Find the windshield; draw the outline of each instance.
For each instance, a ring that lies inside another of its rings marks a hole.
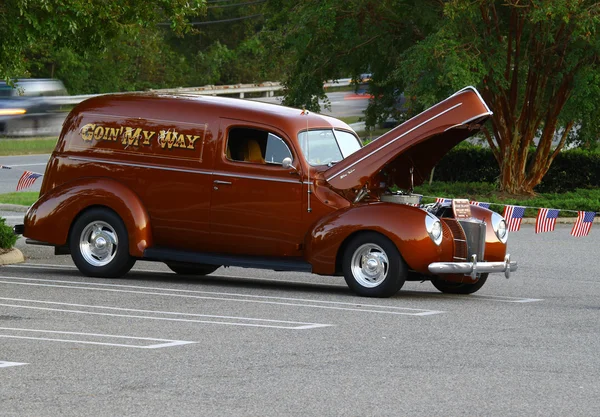
[[[300,132],[298,135],[299,142],[306,161],[312,166],[333,164],[347,157],[361,148],[360,140],[351,133],[339,130],[328,129],[326,130],[313,130],[306,132]]]

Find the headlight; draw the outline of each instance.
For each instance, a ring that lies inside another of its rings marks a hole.
[[[502,216],[497,213],[493,212],[491,218],[493,230],[498,238],[502,243],[506,243],[508,236],[508,231],[505,220]]]
[[[430,237],[435,244],[439,246],[441,244],[443,235],[442,234],[442,226],[440,220],[436,217],[429,213],[426,214],[425,221],[426,229]]]
[[[22,115],[26,113],[26,111],[25,109],[15,108],[9,108],[5,109],[0,109],[0,116],[7,116],[18,115]]]

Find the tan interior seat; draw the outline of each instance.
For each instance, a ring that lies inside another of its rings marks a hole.
[[[260,146],[257,141],[253,139],[248,139],[246,146],[246,151],[244,156],[244,160],[248,162],[260,163],[263,164],[265,163]]]

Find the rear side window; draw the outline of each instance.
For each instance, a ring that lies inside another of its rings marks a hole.
[[[228,160],[260,164],[270,164],[281,165],[284,158],[293,158],[291,151],[285,141],[278,136],[265,130],[246,128],[232,128],[229,133],[227,142],[226,155]]]

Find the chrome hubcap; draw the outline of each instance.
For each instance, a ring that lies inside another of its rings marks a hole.
[[[116,256],[118,245],[118,240],[116,232],[112,226],[105,222],[101,221],[94,221],[86,226],[81,233],[79,242],[80,252],[83,257],[89,264],[97,267],[101,267],[110,263]]]
[[[381,284],[387,276],[389,268],[389,263],[388,258],[384,250],[376,244],[369,243],[361,246],[354,252],[351,262],[351,268],[353,276],[357,282],[364,287],[372,288]]]

